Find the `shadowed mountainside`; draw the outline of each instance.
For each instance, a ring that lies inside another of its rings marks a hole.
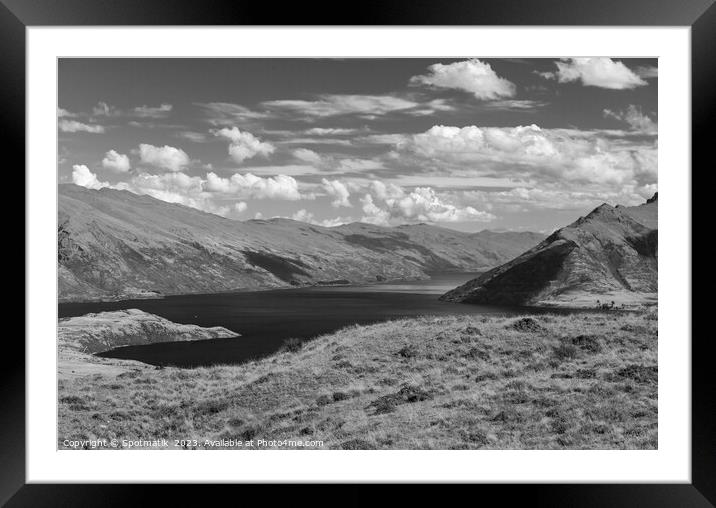
[[[166,294],[201,293],[339,283],[363,283],[394,279],[424,279],[429,271],[482,271],[503,263],[541,240],[544,236],[534,233],[497,233],[486,231],[471,234],[423,224],[390,228],[358,223],[329,228],[286,219],[236,221],[143,195],[111,189],[91,190],[71,184],[61,184],[59,188],[58,232],[59,298],[64,301],[77,300],[148,297]]]
[[[588,302],[592,304],[600,297],[620,303],[632,303],[655,299],[657,287],[658,251],[658,201],[656,195],[643,205],[632,207],[612,206],[603,204],[568,226],[557,231],[536,246],[505,264],[489,271],[442,296],[442,300],[467,303],[494,304],[515,304],[519,305],[545,303],[582,305]]]

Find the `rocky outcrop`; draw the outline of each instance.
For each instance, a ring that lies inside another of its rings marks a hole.
[[[557,231],[536,246],[505,264],[489,271],[442,296],[441,300],[468,303],[515,305],[584,300],[585,296],[614,298],[618,301],[639,300],[643,295],[657,293],[658,254],[657,195],[645,204],[635,207],[613,207],[605,203],[568,226]]]
[[[358,223],[329,228],[286,219],[237,221],[126,191],[108,189],[94,190],[63,183],[59,188],[58,232],[59,296],[61,301],[77,300],[142,298],[173,294],[202,293],[312,285],[339,280],[351,283],[365,283],[379,280],[427,278],[427,272],[439,270],[483,271],[503,263],[541,240],[543,236],[532,233],[495,233],[489,231],[471,234],[423,224],[390,228]]]

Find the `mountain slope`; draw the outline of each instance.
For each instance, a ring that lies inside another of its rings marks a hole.
[[[457,302],[520,305],[547,303],[596,301],[600,297],[625,303],[639,301],[657,292],[658,245],[658,202],[655,196],[645,204],[634,207],[611,206],[605,203],[568,226],[557,231],[536,246],[505,264],[489,271],[442,296],[443,300]]]
[[[69,184],[59,185],[58,238],[59,296],[62,301],[104,298],[125,298],[158,294],[198,293],[322,284],[340,281],[363,283],[379,280],[426,277],[427,272],[436,270],[481,271],[503,263],[543,238],[535,233],[465,233],[427,225],[388,228],[359,223],[330,228],[284,219],[237,221],[141,195],[111,189],[91,190]]]

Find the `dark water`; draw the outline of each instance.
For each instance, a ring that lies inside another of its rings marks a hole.
[[[289,338],[309,339],[354,324],[366,324],[397,318],[424,315],[472,314],[516,314],[525,311],[519,308],[467,305],[438,301],[439,295],[475,277],[474,273],[435,274],[430,281],[390,283],[356,287],[323,287],[201,295],[172,296],[161,299],[131,300],[117,302],[67,303],[59,305],[59,317],[68,317],[103,311],[136,308],[161,316],[174,322],[204,326],[223,326],[242,335],[236,338],[121,347],[101,354],[106,357],[139,360],[148,364],[188,367],[238,363],[272,354]]]

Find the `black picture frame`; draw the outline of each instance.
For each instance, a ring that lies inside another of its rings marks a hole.
[[[332,2],[260,3],[237,0],[182,1],[172,0],[0,0],[0,107],[4,148],[15,167],[25,167],[25,29],[32,26],[139,25],[470,25],[691,26],[692,57],[692,167],[704,166],[703,170],[713,182],[710,128],[716,100],[716,7],[713,0],[505,0],[488,2],[483,0],[389,0],[365,0],[354,6]],[[530,503],[539,506],[639,506],[698,507],[716,505],[716,398],[712,373],[711,334],[692,335],[692,484],[542,485],[501,486],[480,485],[481,490],[499,495],[501,504],[528,495]],[[17,339],[8,333],[5,339],[5,365],[0,371],[0,502],[12,506],[112,506],[143,505],[158,487],[119,485],[89,485],[25,484],[25,349]],[[174,486],[161,492],[165,502],[184,506],[195,498],[206,500],[206,494],[196,487]],[[692,190],[692,203],[708,201],[702,194],[712,187],[703,183]],[[355,505],[373,502],[355,486]],[[420,488],[400,499],[411,503],[410,496],[424,496]],[[218,500],[227,485],[212,493]],[[25,261],[26,274],[33,267]],[[312,504],[321,501],[311,494]],[[695,320],[700,313],[691,311]],[[180,499],[176,504],[169,497]]]

